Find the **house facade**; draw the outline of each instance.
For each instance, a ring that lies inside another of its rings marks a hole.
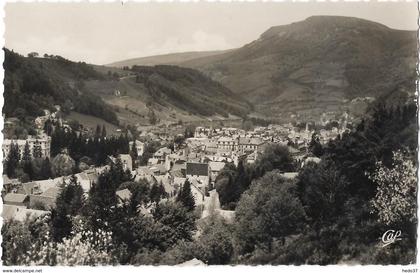
[[[24,151],[26,143],[28,143],[30,151],[31,156],[33,156],[35,150],[37,152],[41,155],[42,158],[49,158],[50,156],[51,141],[51,137],[45,135],[43,136],[38,138],[33,136],[29,136],[26,140],[4,139],[2,146],[3,158],[6,158],[10,151],[11,144],[17,144],[19,150],[21,159],[24,152]]]

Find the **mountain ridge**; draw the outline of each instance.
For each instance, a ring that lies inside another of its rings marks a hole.
[[[363,101],[367,96],[376,99],[382,97],[405,98],[414,96],[415,84],[415,72],[417,43],[415,31],[393,29],[380,23],[355,17],[318,15],[309,17],[302,21],[270,27],[256,39],[239,48],[206,56],[199,56],[176,64],[180,66],[197,69],[225,86],[254,105],[257,113],[270,117],[284,118],[293,115],[318,116],[327,111],[340,112],[364,112],[352,110],[361,106],[351,101]]]
[[[128,66],[130,67],[135,65],[142,66],[169,65],[174,65],[194,59],[198,58],[211,56],[221,54],[229,51],[233,49],[228,50],[203,51],[192,51],[172,53],[162,54],[142,57],[136,58],[131,58],[106,64],[105,66],[116,67],[121,67]]]
[[[405,90],[399,94],[407,93],[414,94],[415,86],[415,72],[417,43],[415,31],[395,30],[375,22],[352,17],[330,16],[314,16],[302,21],[286,25],[271,27],[257,39],[233,51],[219,55],[201,58],[179,64],[199,70],[225,85],[234,92],[243,96],[256,106],[257,111],[269,115],[273,114],[278,117],[303,114],[307,116],[318,116],[326,111],[350,111],[352,107],[348,102],[356,98],[370,96],[377,98],[394,90]]]

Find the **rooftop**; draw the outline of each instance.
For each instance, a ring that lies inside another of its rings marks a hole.
[[[204,176],[208,176],[208,164],[206,163],[201,163],[187,162],[186,169],[186,175],[191,175]]]
[[[211,170],[212,171],[220,171],[224,167],[226,163],[224,162],[209,162],[209,167]]]
[[[23,203],[28,196],[25,194],[12,193],[8,193],[4,198],[4,202],[8,202]]]
[[[24,221],[27,217],[31,218],[35,218],[49,213],[49,211],[38,210],[30,209],[25,208],[27,207],[11,205],[4,204],[3,207],[2,216],[4,220],[11,220]]]
[[[124,200],[122,201],[128,200],[130,199],[132,194],[131,194],[130,190],[126,189],[121,190],[117,191],[116,190],[116,195],[122,200]]]
[[[240,138],[239,141],[239,145],[260,145],[264,143],[264,141],[262,139],[258,138]]]

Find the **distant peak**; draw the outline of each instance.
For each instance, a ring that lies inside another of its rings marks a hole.
[[[274,26],[269,28],[268,30],[261,35],[261,38],[267,38],[286,32],[296,32],[307,31],[310,29],[314,31],[323,31],[327,30],[331,28],[350,28],[383,29],[389,29],[387,26],[368,20],[355,17],[340,16],[324,15],[314,15],[316,16],[311,16],[302,21],[295,22],[287,25]]]
[[[348,23],[365,24],[374,25],[386,28],[388,28],[388,27],[382,24],[372,21],[365,19],[354,17],[345,16],[327,15],[314,15],[316,16],[311,16],[304,20],[304,21],[309,22],[318,22],[339,23]]]

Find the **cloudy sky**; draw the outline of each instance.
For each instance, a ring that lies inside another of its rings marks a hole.
[[[417,2],[404,2],[368,3],[364,2],[350,3],[281,3],[155,3],[33,3],[8,3],[5,7],[5,42],[7,47],[23,54],[34,51],[44,53],[60,55],[75,61],[84,61],[97,64],[105,64],[125,59],[176,52],[228,49],[239,47],[256,39],[271,26],[286,24],[302,20],[313,15],[334,15],[353,16],[379,22],[392,28],[412,30],[417,29]]]

